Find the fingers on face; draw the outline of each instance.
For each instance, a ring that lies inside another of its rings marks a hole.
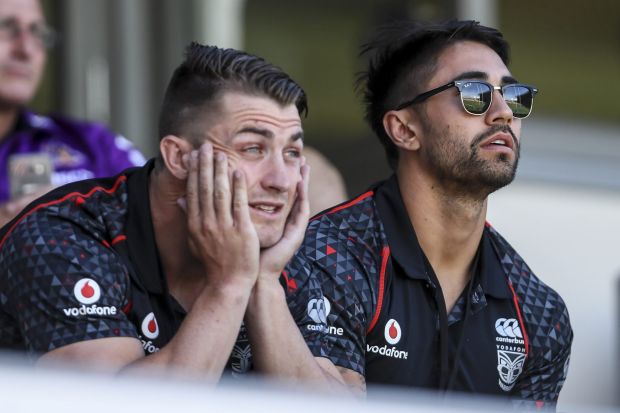
[[[199,208],[198,176],[198,153],[194,151],[182,157],[188,171],[188,176],[186,186],[186,200],[187,214],[190,225],[194,225],[198,224],[200,206]]]
[[[242,170],[235,170],[233,174],[233,198],[232,202],[233,218],[235,222],[242,227],[246,228],[252,226],[249,209],[247,190],[247,185],[245,175]]]
[[[199,160],[198,171],[198,192],[199,206],[203,216],[208,217],[212,217],[214,210],[213,194],[214,192],[214,157],[213,148],[210,143],[204,143],[198,151],[193,151],[192,154],[196,153]]]
[[[232,197],[228,171],[228,160],[226,154],[218,151],[214,156],[215,160],[214,171],[213,196],[213,207],[215,212],[216,218],[226,225],[232,224],[231,209],[231,201]]]

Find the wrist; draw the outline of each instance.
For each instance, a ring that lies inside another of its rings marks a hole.
[[[253,288],[250,299],[249,304],[250,307],[254,307],[260,305],[266,305],[271,306],[280,301],[286,303],[286,296],[284,290],[277,277],[261,278],[259,278]]]
[[[229,300],[247,300],[251,294],[256,281],[257,280],[244,277],[231,277],[224,280],[208,280],[204,286],[201,295],[210,297],[210,299],[219,299],[223,298]]]

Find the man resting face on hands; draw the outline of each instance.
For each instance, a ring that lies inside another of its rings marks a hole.
[[[12,334],[1,335],[0,347],[20,348],[36,355],[39,361],[64,360],[111,371],[154,368],[217,379],[227,370],[235,376],[253,369],[282,378],[325,383],[337,375],[332,364],[310,354],[307,343],[321,339],[319,333],[297,326],[308,324],[307,304],[322,297],[316,280],[305,277],[289,278],[281,271],[300,243],[308,220],[308,169],[302,158],[303,136],[300,115],[306,112],[306,93],[281,70],[257,57],[235,50],[193,44],[188,47],[186,60],[175,71],[166,92],[159,121],[160,156],[144,165],[112,178],[84,181],[53,191],[24,211],[0,236],[0,289],[0,327]],[[32,228],[44,242],[33,245]],[[32,267],[30,263],[45,260],[49,265]],[[40,293],[50,296],[40,301]]]

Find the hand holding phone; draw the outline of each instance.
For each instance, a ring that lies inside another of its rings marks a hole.
[[[49,189],[51,185],[52,163],[51,158],[48,154],[40,153],[30,153],[26,154],[18,154],[12,155],[9,159],[9,175],[11,200],[15,200],[19,198],[41,192],[42,189]]]

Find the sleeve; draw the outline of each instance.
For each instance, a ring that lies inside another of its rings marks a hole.
[[[368,271],[372,272],[354,252],[346,248],[346,242],[326,244],[322,241],[313,240],[307,236],[304,244],[287,267],[288,277],[296,282],[300,278],[307,278],[317,285],[317,292],[307,299],[298,300],[292,307],[301,330],[306,338],[311,331],[317,334],[309,342],[310,349],[315,356],[328,358],[337,366],[346,368],[365,375],[365,351],[368,314],[372,314],[372,307],[374,300]],[[318,249],[315,244],[322,244]]]
[[[567,309],[559,295],[555,292],[557,303],[551,318],[547,328],[538,325],[532,332],[528,331],[531,345],[537,344],[538,348],[532,351],[528,367],[515,386],[513,404],[519,408],[555,411],[556,404],[567,375],[573,336]]]
[[[35,213],[19,223],[7,237],[0,250],[0,288],[2,292],[2,310],[13,319],[29,353],[43,353],[71,343],[101,338],[121,336],[138,338],[137,330],[122,311],[127,304],[129,281],[128,271],[116,253],[103,245],[95,235],[76,223],[64,218]]]

